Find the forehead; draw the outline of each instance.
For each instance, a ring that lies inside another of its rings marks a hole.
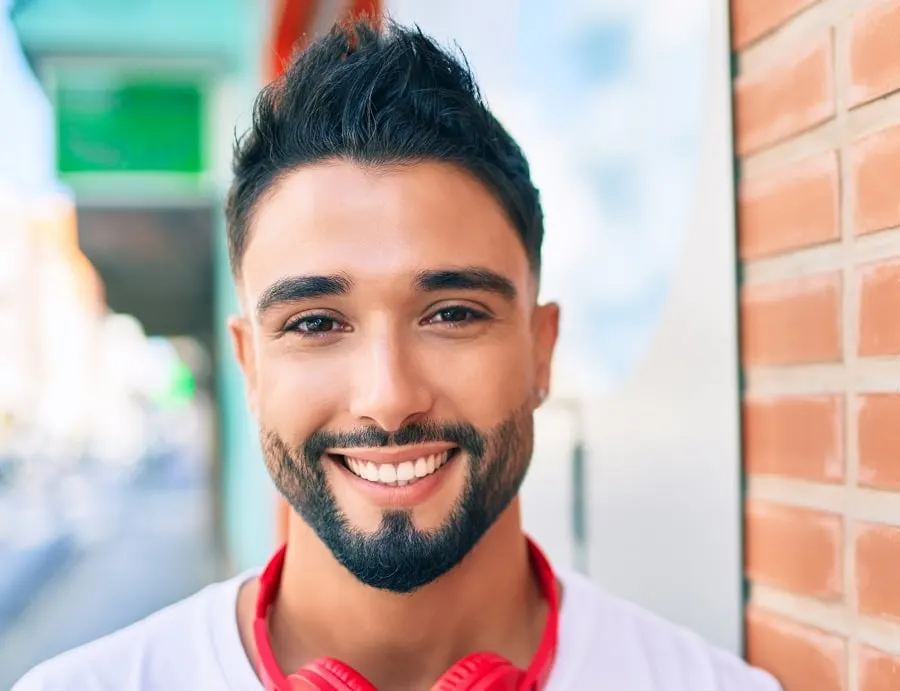
[[[487,188],[463,170],[448,164],[426,162],[385,169],[340,161],[304,166],[283,177],[269,194],[262,196],[254,213],[241,271],[246,290],[256,294],[272,281],[289,275],[346,273],[356,281],[407,277],[424,269],[458,266],[479,266],[495,270],[515,282],[528,281],[529,267],[526,252],[512,223]]]

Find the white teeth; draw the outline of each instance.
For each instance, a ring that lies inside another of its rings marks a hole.
[[[397,474],[395,466],[388,464],[382,464],[379,468],[379,481],[386,484],[394,483],[397,479]]]
[[[419,479],[431,474],[444,465],[450,455],[451,451],[445,451],[440,453],[421,457],[415,461],[407,461],[396,465],[388,464],[376,464],[370,461],[345,456],[345,463],[350,471],[368,481],[397,486],[403,486],[414,483]]]
[[[398,483],[407,482],[415,477],[415,467],[413,462],[408,461],[397,465],[396,476]]]

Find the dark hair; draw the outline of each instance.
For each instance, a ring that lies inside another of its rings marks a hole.
[[[237,275],[247,242],[249,225],[257,203],[280,177],[302,165],[338,158],[374,165],[392,165],[426,161],[454,163],[472,174],[492,192],[519,233],[534,272],[539,273],[543,222],[538,192],[531,182],[528,163],[518,145],[488,110],[464,56],[456,57],[416,28],[405,28],[388,21],[380,30],[364,19],[353,24],[338,25],[295,57],[282,76],[262,90],[256,101],[250,130],[236,142],[233,167],[234,177],[226,205],[229,254],[233,272]]]

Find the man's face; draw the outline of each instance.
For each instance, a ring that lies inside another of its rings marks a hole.
[[[368,585],[406,593],[430,582],[457,564],[514,499],[525,474],[533,447],[532,411],[547,388],[558,323],[556,306],[536,306],[536,281],[516,230],[486,188],[453,165],[425,163],[387,169],[333,162],[304,167],[284,177],[257,205],[243,262],[239,290],[246,317],[231,321],[237,354],[245,375],[250,405],[259,422],[266,464],[279,490],[346,568]]]

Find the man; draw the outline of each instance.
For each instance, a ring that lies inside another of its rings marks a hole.
[[[771,677],[704,643],[696,636],[616,599],[576,574],[554,572],[522,532],[517,494],[533,452],[533,412],[547,394],[559,320],[558,306],[537,304],[543,226],[540,203],[522,152],[482,103],[468,68],[416,30],[390,26],[381,33],[362,24],[335,30],[297,58],[282,79],[259,96],[250,133],[238,144],[227,213],[231,261],[243,312],[229,324],[271,479],[293,508],[287,545],[259,577],[249,574],[218,584],[117,634],[62,656],[34,670],[15,691],[185,691],[199,689],[337,689],[395,691],[448,690],[775,691]]]

